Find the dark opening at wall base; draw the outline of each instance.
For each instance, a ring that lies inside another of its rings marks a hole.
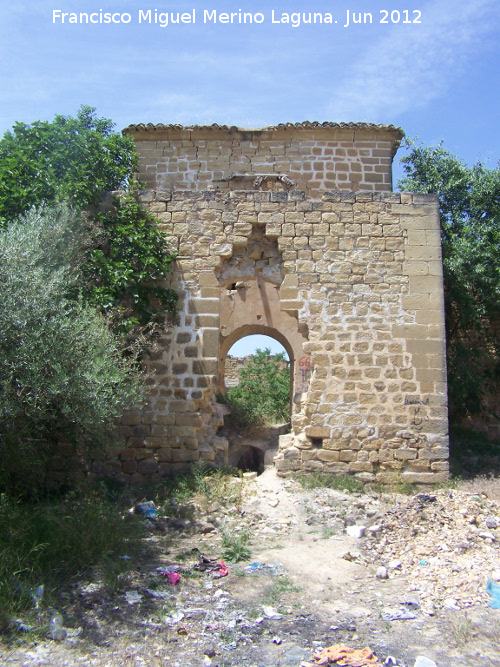
[[[264,470],[264,452],[256,447],[248,446],[245,452],[243,452],[238,460],[236,467],[244,472],[249,471],[255,471],[260,475]]]

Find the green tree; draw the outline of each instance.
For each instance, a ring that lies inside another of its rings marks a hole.
[[[244,427],[262,427],[266,422],[275,423],[285,422],[289,420],[290,403],[290,372],[284,353],[271,355],[270,348],[262,349],[257,349],[248,362],[239,372],[240,381],[238,385],[228,390],[225,395],[225,400],[231,409],[233,418],[236,423]]]
[[[123,358],[121,341],[110,332],[105,320],[94,308],[77,298],[81,266],[85,258],[84,246],[85,232],[80,216],[64,205],[32,209],[0,235],[0,457],[4,473],[22,465],[28,469],[48,456],[53,441],[63,437],[90,451],[115,442],[114,425],[124,410],[140,405],[143,377],[132,357]]]
[[[496,391],[498,387],[500,340],[497,333],[500,307],[500,168],[488,169],[479,163],[470,167],[442,147],[423,147],[409,141],[407,145],[408,154],[402,159],[405,175],[398,184],[401,190],[437,194],[439,198],[444,277],[449,399],[451,414],[461,416],[477,413],[482,409],[485,390]]]
[[[6,229],[18,216],[26,213],[31,207],[65,201],[76,210],[85,211],[87,220],[88,251],[82,274],[85,280],[84,299],[96,305],[105,313],[114,312],[116,326],[125,331],[138,324],[146,325],[166,312],[176,312],[176,293],[161,284],[171,271],[173,258],[164,235],[159,232],[155,219],[139,207],[138,196],[139,185],[134,176],[138,164],[133,139],[113,132],[114,125],[110,120],[97,117],[93,108],[81,107],[75,118],[57,115],[52,122],[17,123],[0,141],[0,228]],[[115,199],[115,211],[100,212],[99,207],[104,191],[126,190],[124,196]]]

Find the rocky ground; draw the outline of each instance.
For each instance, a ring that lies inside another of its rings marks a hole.
[[[0,646],[1,665],[148,666],[152,665],[234,667],[242,665],[272,667],[324,664],[322,649],[341,644],[353,649],[369,648],[377,658],[368,658],[369,652],[354,654],[343,664],[457,667],[500,666],[500,610],[488,607],[487,579],[500,580],[500,503],[495,495],[496,485],[477,482],[474,488],[444,490],[409,496],[347,493],[327,489],[303,490],[297,482],[277,478],[271,469],[256,479],[234,480],[234,494],[196,500],[187,507],[173,507],[169,517],[143,518],[146,533],[140,551],[131,556],[123,553],[116,566],[124,572],[112,587],[97,570],[62,595],[58,608],[52,611],[52,636],[34,643]],[[228,565],[227,576],[219,565],[224,547],[242,555],[247,548],[251,550],[250,560]]]

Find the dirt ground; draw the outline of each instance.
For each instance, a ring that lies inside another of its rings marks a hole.
[[[297,482],[278,478],[271,468],[258,477],[240,482],[239,501],[227,503],[224,497],[195,505],[173,519],[143,519],[146,530],[141,552],[129,559],[125,553],[116,565],[124,569],[119,585],[111,590],[95,572],[61,597],[60,605],[52,614],[63,624],[60,633],[32,644],[0,646],[1,665],[157,666],[279,667],[313,662],[313,652],[339,643],[354,648],[370,647],[380,664],[413,667],[419,655],[427,658],[440,667],[500,667],[500,610],[488,607],[487,578],[500,576],[500,519],[498,483],[477,482],[456,490],[424,493],[411,497],[388,494],[355,494],[324,489],[303,490]],[[203,559],[221,562],[223,532],[237,549],[249,534],[250,559],[228,566],[228,574],[220,578],[209,562],[204,572],[194,568]],[[168,568],[180,576],[178,583],[170,583]],[[362,538],[350,536],[361,526]]]

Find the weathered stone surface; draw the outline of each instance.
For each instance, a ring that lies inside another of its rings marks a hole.
[[[291,187],[277,178],[283,174],[298,190],[315,197],[328,190],[353,190],[378,191],[390,191],[392,182],[391,158],[400,135],[399,130],[379,127],[375,129],[359,127],[347,139],[345,129],[337,127],[288,127],[279,130],[279,141],[276,129],[234,131],[226,128],[210,129],[209,133],[202,128],[190,128],[188,135],[183,128],[164,128],[151,132],[142,127],[127,130],[136,140],[139,153],[144,157],[140,164],[140,179],[151,188],[173,191],[172,202],[176,199],[176,191],[201,191],[214,186],[223,191],[250,190],[254,189],[256,174],[272,174],[260,182],[258,187],[264,190],[283,189]],[[171,201],[166,197],[158,198],[158,191],[155,196],[143,194],[143,202],[161,213]],[[301,210],[288,212],[287,223],[304,223],[304,214]],[[274,200],[278,201],[283,192],[274,191]],[[258,220],[261,225],[269,221],[260,214]],[[149,149],[152,140],[155,146],[154,156]],[[372,202],[365,194],[363,200],[368,206]],[[190,159],[189,150],[196,154],[196,160]],[[345,149],[346,139],[351,147],[348,154]],[[221,143],[227,151],[223,156],[220,152]],[[179,216],[178,221],[183,222],[184,218]],[[310,231],[304,224],[304,231]]]
[[[225,418],[215,396],[225,388],[225,362],[230,349],[239,338],[256,333],[271,335],[285,346],[291,359],[291,434],[281,437],[275,465],[281,475],[294,470],[346,472],[388,484],[398,480],[427,484],[448,478],[444,320],[437,198],[409,193],[391,193],[391,150],[396,147],[398,133],[386,128],[370,129],[370,142],[362,141],[366,128],[350,132],[350,153],[334,154],[336,142],[345,139],[338,127],[286,127],[278,141],[271,130],[245,133],[219,128],[208,130],[166,128],[130,131],[139,142],[139,156],[148,154],[147,180],[151,189],[143,194],[143,205],[159,215],[180,247],[175,269],[168,283],[179,294],[179,310],[174,323],[166,323],[147,368],[155,376],[147,409],[126,414],[120,425],[126,445],[115,472],[131,471],[128,480],[158,474],[158,465],[177,467],[198,460],[227,462],[229,442],[216,435]],[[53,468],[66,465],[55,457]],[[224,138],[224,154],[218,151]]]

